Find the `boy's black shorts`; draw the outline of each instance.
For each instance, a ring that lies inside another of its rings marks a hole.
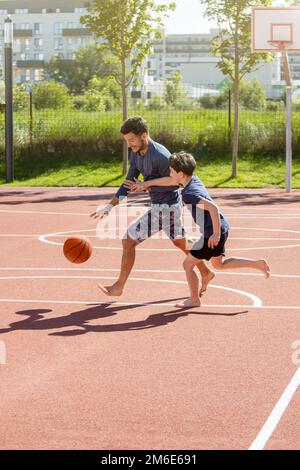
[[[201,259],[210,260],[212,257],[225,256],[225,244],[228,237],[229,232],[228,231],[226,232],[221,234],[220,240],[217,246],[216,246],[212,249],[208,247],[208,242],[209,238],[206,238],[202,239],[195,243],[190,251],[190,254],[194,257],[198,259]],[[197,249],[197,243],[201,248]]]

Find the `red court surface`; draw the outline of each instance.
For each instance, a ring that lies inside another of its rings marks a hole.
[[[0,255],[0,415],[0,449],[300,449],[300,190],[288,195],[280,190],[212,190],[211,194],[231,223],[230,237],[227,246],[227,256],[267,258],[272,268],[272,277],[266,281],[260,273],[248,270],[218,272],[203,299],[201,307],[182,311],[175,307],[176,302],[188,294],[182,264],[184,255],[167,240],[148,240],[137,249],[136,263],[123,296],[107,300],[97,287],[98,283],[109,284],[117,277],[121,258],[121,239],[104,240],[96,236],[96,222],[88,217],[100,203],[107,202],[114,193],[113,189],[90,189],[12,188],[0,187],[1,250]],[[69,233],[88,235],[94,247],[91,259],[83,265],[72,265],[62,255],[62,244]],[[131,197],[129,204],[139,205],[137,197]]]

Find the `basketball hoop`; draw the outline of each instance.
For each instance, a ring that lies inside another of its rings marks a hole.
[[[289,49],[291,44],[293,44],[293,42],[292,41],[284,40],[268,40],[267,42],[271,45],[275,47],[280,51],[285,51]]]
[[[252,8],[252,52],[262,53],[263,52],[280,52],[285,74],[286,88],[286,184],[286,191],[290,192],[292,188],[292,84],[290,74],[288,56],[288,52],[296,51],[300,51],[300,8],[294,7],[266,7],[262,8]]]

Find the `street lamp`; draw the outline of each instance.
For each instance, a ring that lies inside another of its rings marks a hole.
[[[5,57],[5,124],[6,122],[5,131],[6,164],[6,182],[8,183],[13,181],[14,177],[13,152],[13,80],[12,57],[13,35],[13,23],[9,15],[4,22],[4,35]]]

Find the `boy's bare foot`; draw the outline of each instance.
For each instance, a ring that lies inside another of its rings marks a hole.
[[[262,271],[265,276],[265,279],[267,279],[269,278],[271,274],[271,270],[270,267],[265,259],[264,259],[257,261],[257,268],[261,271]]]
[[[200,299],[192,299],[190,298],[180,304],[176,304],[176,307],[183,308],[191,308],[201,306],[201,302]]]
[[[108,286],[98,285],[98,287],[102,292],[108,296],[121,296],[123,292],[123,290],[119,285],[115,284],[111,286]]]
[[[202,281],[200,292],[199,294],[200,296],[201,297],[203,293],[207,290],[208,284],[214,279],[215,275],[211,270],[208,275],[203,277],[201,283]]]

